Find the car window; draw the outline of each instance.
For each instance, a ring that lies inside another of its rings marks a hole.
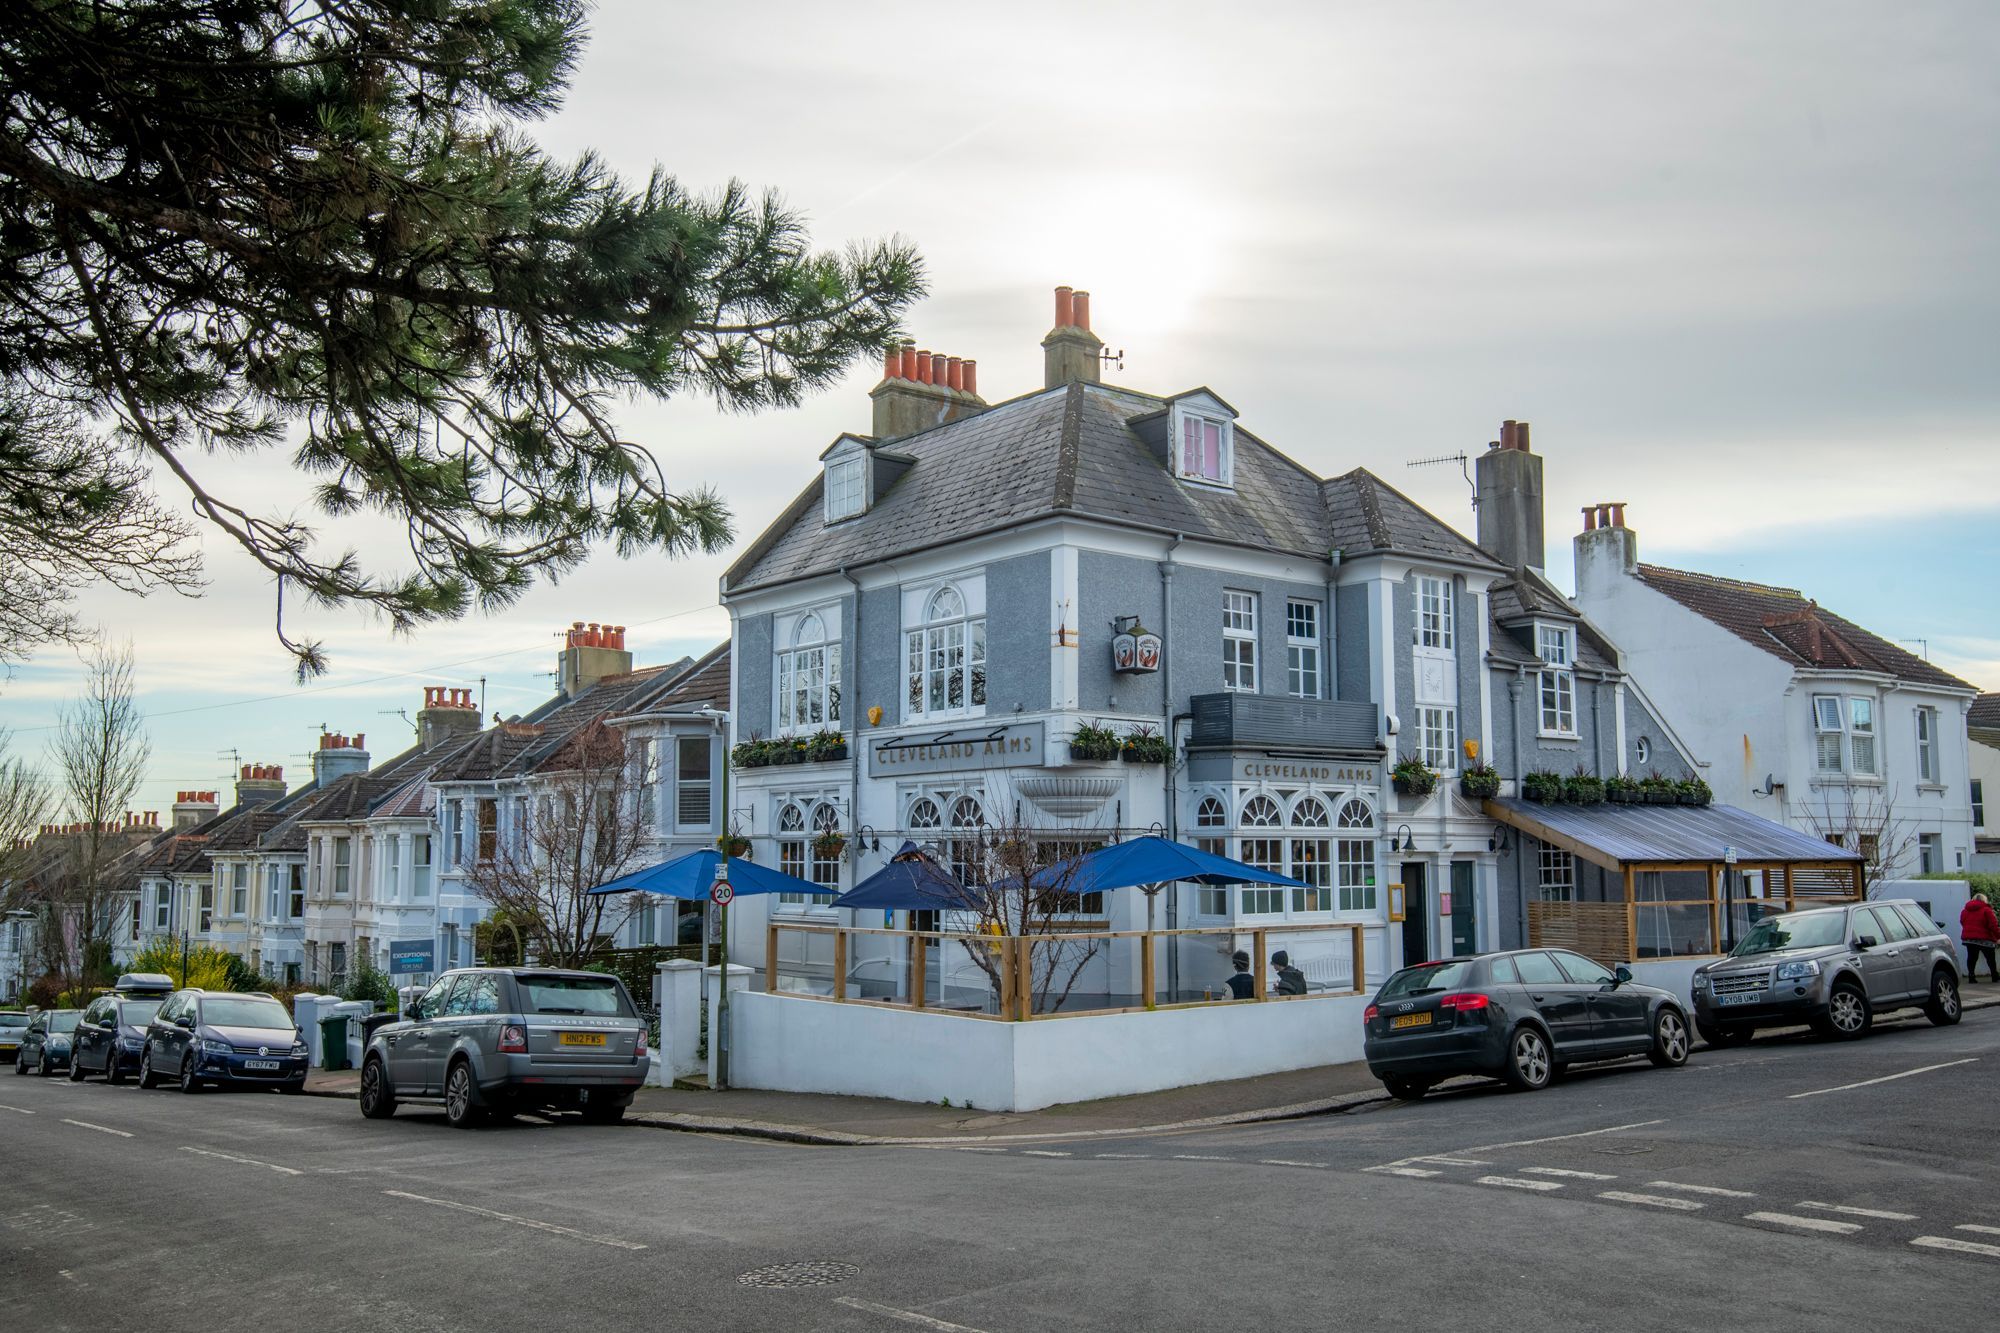
[[[1522,983],[1528,985],[1568,985],[1568,981],[1552,957],[1545,953],[1534,952],[1513,955],[1513,960]]]
[[[276,999],[246,996],[219,995],[207,997],[202,1006],[202,1020],[211,1026],[265,1029],[291,1029],[294,1025],[292,1017]]]
[[[1520,984],[1520,978],[1512,958],[1501,957],[1490,960],[1488,966],[1493,985],[1507,985]]]
[[[517,976],[516,981],[526,1012],[539,1014],[631,1015],[632,1011],[627,1003],[623,989],[614,977]]]
[[[1817,948],[1844,944],[1845,914],[1838,909],[1764,918],[1756,923],[1731,951],[1732,956],[1744,956],[1804,948]]]
[[[1886,942],[1900,942],[1913,939],[1916,933],[1902,915],[1891,906],[1884,904],[1868,910],[1881,927],[1878,937]]]
[[[467,1013],[469,1004],[473,978],[468,974],[460,974],[452,979],[453,984],[452,989],[438,1012],[441,1017],[459,1016]]]
[[[57,1033],[70,1033],[75,1031],[81,1016],[78,1011],[69,1011],[50,1015],[49,1026],[50,1031]]]
[[[0,1014],[0,1028],[15,1030],[21,1030],[26,1028],[30,1021],[27,1015],[21,1014]]]
[[[1922,909],[1914,903],[1904,902],[1889,905],[1901,913],[1917,936],[1921,937],[1942,933],[1939,924],[1925,915]]]
[[[155,1017],[162,1005],[163,1001],[130,1001],[123,1004],[119,1012],[119,1020],[123,1025],[144,1027]]]
[[[479,974],[472,977],[464,993],[462,1012],[471,1015],[486,1015],[500,1013],[501,1007],[498,978],[492,974]]]
[[[1589,985],[1607,985],[1616,981],[1612,971],[1591,960],[1567,951],[1555,951],[1553,956],[1563,971],[1575,983]]]
[[[419,1011],[426,1017],[436,1017],[441,1013],[453,984],[458,977],[454,974],[439,979],[425,993],[418,1002]]]
[[[1377,997],[1381,1001],[1424,995],[1452,989],[1464,984],[1474,966],[1468,962],[1439,962],[1408,968],[1393,975]],[[545,1009],[540,1012],[552,1012]]]

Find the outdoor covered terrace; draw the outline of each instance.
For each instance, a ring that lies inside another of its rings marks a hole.
[[[1811,835],[1729,806],[1545,804],[1504,797],[1485,800],[1485,813],[1543,847],[1569,853],[1579,864],[1571,900],[1549,901],[1526,895],[1528,945],[1569,948],[1605,963],[1718,955],[1762,916],[1800,906],[1855,900],[1865,896],[1862,857]],[[1530,844],[1521,861],[1533,872],[1539,849]],[[1604,873],[1585,876],[1584,864]]]

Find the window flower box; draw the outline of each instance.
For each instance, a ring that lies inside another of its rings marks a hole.
[[[1391,770],[1392,787],[1400,795],[1421,797],[1430,795],[1436,788],[1439,775],[1413,756],[1403,756]]]
[[[1640,784],[1637,780],[1623,776],[1615,776],[1605,780],[1605,800],[1617,804],[1635,804],[1640,802],[1641,798]]]
[[[1533,771],[1522,777],[1520,789],[1522,797],[1528,801],[1547,804],[1560,802],[1563,798],[1563,781],[1560,775],[1550,771]]]
[[[1639,781],[1641,803],[1652,805],[1672,805],[1678,803],[1678,794],[1675,782],[1656,772]]]
[[[1585,806],[1603,803],[1605,796],[1604,780],[1579,767],[1573,774],[1563,780],[1562,799],[1568,803]]]
[[[1123,750],[1123,739],[1109,728],[1085,724],[1080,726],[1070,739],[1069,749],[1072,762],[1107,762],[1119,760]]]
[[[1711,804],[1713,796],[1712,790],[1705,781],[1699,778],[1691,778],[1675,782],[1675,793],[1678,803],[1685,806],[1702,807]]]
[[[1499,795],[1502,780],[1496,769],[1486,765],[1474,765],[1463,770],[1460,775],[1461,794],[1469,800],[1481,800]]]
[[[1150,728],[1140,727],[1122,738],[1121,755],[1125,762],[1143,764],[1165,764],[1171,756],[1171,748],[1166,738],[1152,732]]]

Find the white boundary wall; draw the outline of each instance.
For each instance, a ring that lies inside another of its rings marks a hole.
[[[867,1096],[930,1104],[944,1100],[988,1111],[1017,1111],[1361,1060],[1363,1015],[1369,996],[1213,1005],[1182,1009],[1002,1022],[859,1003],[834,1003],[747,991],[731,998],[731,1082],[738,1087]]]

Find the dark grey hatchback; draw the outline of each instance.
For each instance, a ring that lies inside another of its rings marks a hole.
[[[1673,1067],[1686,1063],[1690,1046],[1688,1019],[1680,1002],[1671,992],[1633,982],[1628,968],[1609,969],[1564,949],[1519,950],[1425,963],[1392,974],[1365,1012],[1365,1056],[1371,1071],[1394,1097],[1415,1100],[1444,1078],[1468,1073],[1499,1077],[1518,1090],[1540,1090],[1568,1064],[1647,1055],[1656,1066]]]

